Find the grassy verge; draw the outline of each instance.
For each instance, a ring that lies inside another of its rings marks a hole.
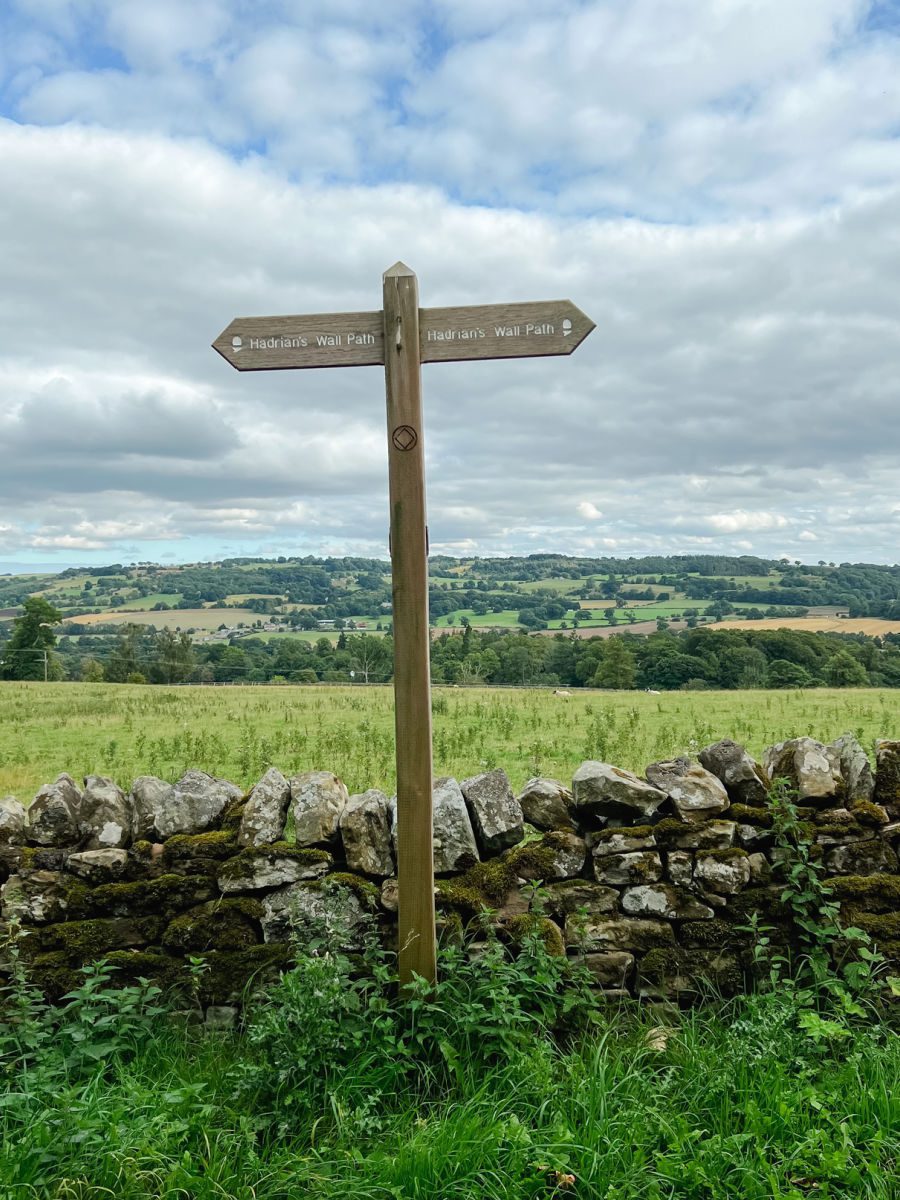
[[[895,1165],[900,1149],[900,1039],[877,1021],[828,1021],[828,1038],[805,1031],[792,986],[689,1015],[596,1011],[583,1030],[560,1039],[549,1028],[563,1015],[545,959],[526,954],[516,966],[488,960],[482,972],[458,958],[445,964],[445,980],[435,997],[400,1006],[381,989],[354,984],[345,962],[330,955],[306,960],[253,1012],[244,1034],[210,1034],[180,1027],[139,988],[114,994],[96,974],[52,1028],[33,997],[0,1032],[0,1195],[45,1200],[174,1197],[190,1200],[276,1200],[317,1195],[392,1200],[506,1200],[568,1195],[613,1200],[799,1200],[813,1198],[891,1200],[896,1196]]]

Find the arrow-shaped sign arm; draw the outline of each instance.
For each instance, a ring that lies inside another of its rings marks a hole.
[[[422,309],[420,317],[421,362],[457,361],[475,359],[554,356],[571,354],[595,328],[595,323],[569,300],[560,300],[446,308]]]

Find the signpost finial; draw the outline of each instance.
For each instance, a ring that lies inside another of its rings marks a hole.
[[[384,272],[383,279],[399,277],[415,277],[415,272],[402,261],[398,261],[394,265]]]

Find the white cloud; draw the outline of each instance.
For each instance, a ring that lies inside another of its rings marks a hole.
[[[717,532],[723,533],[746,532],[758,532],[766,530],[785,528],[789,523],[786,517],[780,514],[762,511],[749,512],[739,510],[729,513],[717,513],[709,515],[706,519],[709,526]]]
[[[600,520],[603,516],[603,514],[592,502],[584,500],[578,503],[577,510],[579,514],[588,520]]]

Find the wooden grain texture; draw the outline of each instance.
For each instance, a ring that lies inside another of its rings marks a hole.
[[[556,300],[463,307],[423,309],[420,314],[421,362],[433,362],[567,355],[573,352],[595,327],[594,323],[569,300]]]
[[[376,311],[285,316],[236,318],[212,343],[214,349],[238,371],[254,371],[376,365],[384,363],[383,313]],[[240,346],[234,344],[234,338],[240,339]]]
[[[418,288],[415,274],[401,262],[385,273],[383,284],[385,364],[390,491],[397,785],[397,834],[399,913],[399,972],[401,983],[409,983],[415,973],[433,983],[436,976],[436,949],[433,857],[432,745],[430,689],[427,544],[419,330]]]

